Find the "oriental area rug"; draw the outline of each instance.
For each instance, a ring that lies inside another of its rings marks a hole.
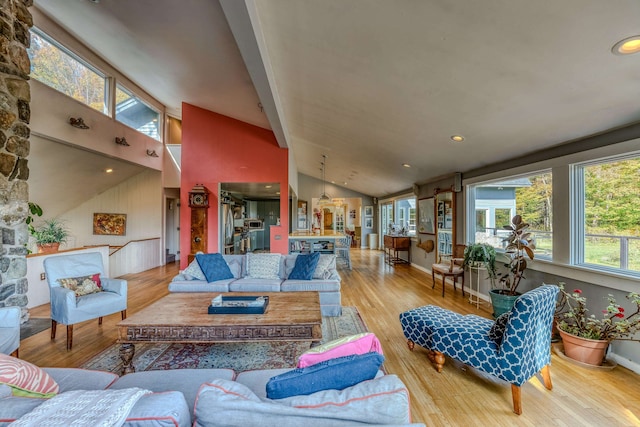
[[[189,368],[201,369],[210,368],[228,368],[238,372],[249,370],[285,368],[295,367],[299,355],[308,350],[308,343],[290,342],[278,342],[194,344],[150,343],[137,343],[133,363],[137,371],[158,370]],[[322,317],[322,344],[342,337],[369,331],[355,307],[343,307],[343,314],[338,317]],[[91,359],[80,367],[84,368],[121,373],[122,363],[119,354],[120,344],[114,344]]]

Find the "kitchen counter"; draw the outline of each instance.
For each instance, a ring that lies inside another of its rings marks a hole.
[[[335,254],[335,243],[337,239],[345,238],[345,234],[341,233],[327,232],[323,234],[316,234],[309,232],[296,232],[289,235],[289,253],[305,253],[318,252],[328,254]]]
[[[336,233],[331,231],[327,231],[322,234],[316,234],[309,232],[294,232],[289,235],[289,239],[307,239],[311,238],[326,239],[330,239],[334,240],[340,238],[344,238],[346,234],[342,233]]]

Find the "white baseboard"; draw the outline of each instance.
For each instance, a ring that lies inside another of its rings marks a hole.
[[[422,271],[431,275],[431,270],[427,268],[417,264],[413,263],[411,263],[411,265],[412,267]]]
[[[640,375],[640,364],[626,358],[620,356],[614,353],[609,353],[607,357],[615,361],[619,365],[624,367]]]

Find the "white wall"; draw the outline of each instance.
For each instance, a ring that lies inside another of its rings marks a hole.
[[[130,179],[88,200],[77,207],[63,214],[61,218],[69,227],[76,247],[103,244],[120,246],[132,240],[155,238],[161,237],[162,231],[163,195],[160,172],[149,170],[137,175]],[[93,213],[118,213],[127,215],[126,234],[122,236],[93,235]]]

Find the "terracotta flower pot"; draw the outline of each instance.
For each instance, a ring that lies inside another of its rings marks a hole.
[[[50,243],[46,244],[38,244],[37,247],[37,253],[45,254],[58,252],[60,244],[61,243]]]
[[[565,355],[570,358],[588,364],[598,366],[602,365],[605,359],[605,354],[610,342],[603,340],[595,340],[583,338],[570,334],[560,329],[558,330],[562,338]]]

